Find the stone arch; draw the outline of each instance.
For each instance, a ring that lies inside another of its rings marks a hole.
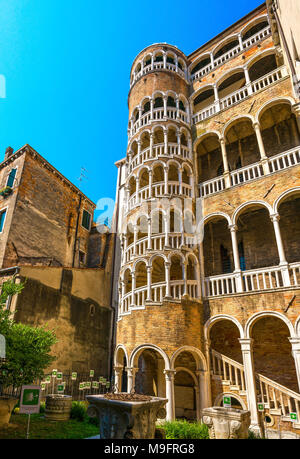
[[[197,364],[197,370],[202,370],[207,371],[207,362],[205,357],[201,350],[198,349],[192,346],[185,345],[176,350],[172,355],[170,359],[170,368],[174,370],[175,369],[174,365],[175,365],[176,358],[183,352],[190,352],[194,357]]]
[[[295,101],[292,97],[279,97],[271,100],[269,100],[260,107],[255,116],[255,122],[260,122],[260,119],[264,112],[273,106],[283,104],[288,104],[292,107],[296,102]]]
[[[270,215],[272,214],[272,209],[271,205],[264,201],[247,201],[249,202],[244,203],[237,208],[234,213],[232,217],[232,224],[235,225],[236,225],[239,217],[243,212],[246,208],[255,207],[263,207],[267,209]]]
[[[250,120],[253,125],[254,123],[254,118],[252,115],[246,114],[242,114],[244,115],[239,115],[232,119],[227,122],[223,128],[221,137],[226,138],[226,135],[229,130],[232,127],[244,119],[246,119]]]
[[[245,33],[249,30],[255,25],[265,21],[269,22],[267,13],[263,15],[259,16],[248,23],[240,30],[240,32],[242,36],[243,37]]]
[[[122,362],[118,362],[118,354],[120,350],[122,350],[125,356],[127,364],[127,366],[129,361],[128,357],[128,353],[126,348],[123,344],[119,344],[116,348],[115,350],[114,357],[114,365],[119,365],[117,364]]]
[[[299,316],[296,321],[295,324],[295,329],[297,337],[300,338],[300,316]]]
[[[204,336],[206,341],[209,340],[210,336],[210,331],[213,325],[218,322],[224,320],[228,320],[234,323],[238,329],[240,334],[240,338],[244,340],[245,336],[244,330],[241,324],[235,317],[228,315],[224,314],[220,314],[215,316],[211,318],[205,323],[204,328]]]
[[[288,328],[290,333],[290,337],[294,338],[295,337],[296,337],[294,328],[290,320],[281,313],[276,311],[269,311],[265,310],[267,311],[262,311],[257,313],[253,315],[248,319],[244,328],[244,332],[246,340],[251,338],[251,332],[252,328],[257,321],[263,317],[268,317],[268,316],[277,318],[283,321]]]
[[[227,220],[228,224],[228,225],[232,225],[232,221],[230,216],[227,214],[223,212],[215,212],[213,213],[208,215],[204,217],[203,222],[204,225],[208,223],[215,218],[222,218],[222,217]]]
[[[280,195],[276,200],[273,205],[273,213],[275,214],[279,212],[279,207],[281,203],[285,200],[285,198],[291,195],[298,194],[300,194],[300,187],[295,187],[291,189],[289,189],[287,190]]]
[[[212,51],[214,58],[215,59],[216,59],[216,55],[226,44],[230,44],[232,42],[238,41],[238,34],[233,34],[225,38],[214,47]]]
[[[165,363],[165,369],[168,370],[170,369],[170,363],[169,358],[165,352],[159,347],[153,344],[144,344],[137,346],[132,352],[129,361],[129,366],[132,367],[136,367],[138,358],[144,350],[149,349],[150,349],[157,352],[163,359]]]

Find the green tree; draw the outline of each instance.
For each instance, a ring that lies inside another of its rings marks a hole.
[[[33,383],[35,379],[43,377],[44,371],[56,358],[50,354],[51,348],[57,341],[54,332],[43,327],[34,327],[19,323],[17,323],[12,319],[11,314],[6,308],[6,304],[7,298],[21,292],[25,284],[16,284],[12,281],[7,281],[2,286],[2,290],[0,296],[0,332],[6,339],[6,360],[1,364],[0,373],[0,387],[4,391],[7,386],[19,387],[24,384],[29,384]]]

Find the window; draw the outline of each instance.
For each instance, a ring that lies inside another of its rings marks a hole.
[[[0,211],[0,233],[2,233],[4,225],[6,214],[6,209],[2,211]]]
[[[6,187],[7,186],[11,188],[13,187],[14,183],[17,170],[18,169],[12,169],[8,177],[7,183]]]
[[[232,272],[230,256],[227,249],[222,245],[221,245],[220,249],[221,255],[221,259],[223,274],[231,273]]]
[[[85,229],[90,230],[91,218],[91,214],[85,210],[83,210],[82,221],[82,225]]]

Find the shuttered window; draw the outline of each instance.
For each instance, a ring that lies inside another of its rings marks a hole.
[[[7,186],[11,188],[13,187],[14,183],[17,170],[18,169],[12,169],[9,175],[7,182]]]
[[[6,214],[6,210],[4,210],[0,212],[0,234],[3,230]]]
[[[82,221],[82,225],[85,229],[90,230],[91,218],[91,214],[85,210],[83,210]]]

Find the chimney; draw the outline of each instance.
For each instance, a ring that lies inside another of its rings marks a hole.
[[[6,160],[13,154],[14,150],[12,147],[8,147],[7,149],[6,147],[5,156],[4,160]]]

